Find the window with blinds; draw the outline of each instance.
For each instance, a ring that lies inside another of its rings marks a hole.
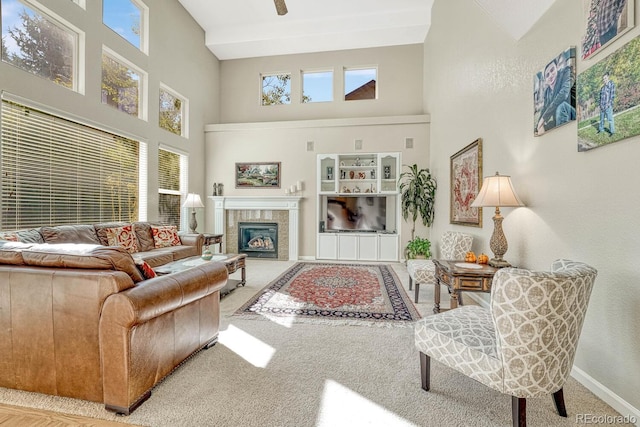
[[[139,184],[140,142],[75,122],[3,99],[1,113],[1,144],[0,148],[2,175],[0,226],[1,230],[16,230],[50,225],[81,224],[115,221],[138,221],[140,196]]]
[[[158,206],[159,210],[159,219],[163,224],[174,225],[181,229],[181,196],[185,193],[186,183],[186,168],[187,156],[165,149],[159,149],[158,156],[158,162],[159,166],[158,175],[159,202]]]

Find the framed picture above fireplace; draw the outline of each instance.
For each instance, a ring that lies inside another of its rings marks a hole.
[[[281,162],[255,162],[251,163],[235,163],[235,188],[280,188]]]

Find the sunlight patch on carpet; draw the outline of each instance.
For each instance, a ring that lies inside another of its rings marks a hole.
[[[316,424],[317,427],[331,427],[341,425],[362,426],[366,425],[375,426],[415,427],[415,424],[411,423],[399,416],[348,388],[332,380],[326,380],[319,412]]]
[[[230,324],[225,331],[221,331],[219,335],[219,343],[225,346],[242,358],[256,367],[261,368],[266,368],[276,351],[274,348],[265,343],[244,331]]]
[[[310,323],[358,325],[397,326],[411,326],[420,316],[403,288],[399,279],[391,267],[383,264],[368,265],[364,264],[324,263],[298,262],[259,292],[233,314],[246,318],[278,321]]]

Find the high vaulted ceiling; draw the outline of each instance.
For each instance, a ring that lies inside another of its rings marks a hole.
[[[221,60],[278,55],[423,43],[431,24],[431,8],[434,0],[286,0],[288,14],[281,16],[277,15],[273,0],[178,0],[206,32],[206,46]],[[469,6],[472,1],[488,13],[491,18],[514,39],[520,39],[556,0],[437,0],[459,2],[461,8]]]

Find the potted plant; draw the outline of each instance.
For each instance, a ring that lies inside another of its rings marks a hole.
[[[430,247],[431,243],[428,239],[419,237],[415,237],[407,243],[405,254],[407,259],[423,258],[427,259],[431,257]]]
[[[415,236],[415,224],[419,217],[421,218],[423,225],[430,227],[433,222],[434,214],[435,193],[437,186],[436,180],[431,174],[428,168],[424,168],[418,169],[417,163],[410,166],[404,165],[408,170],[400,174],[398,183],[401,197],[401,208],[403,217],[407,222],[410,218],[412,222],[411,239],[408,243],[405,251],[407,258],[413,258],[418,254],[413,248],[417,249],[426,247],[426,253],[422,254],[427,258],[431,256],[430,251],[430,242],[426,239]],[[412,247],[411,252],[408,248]]]

